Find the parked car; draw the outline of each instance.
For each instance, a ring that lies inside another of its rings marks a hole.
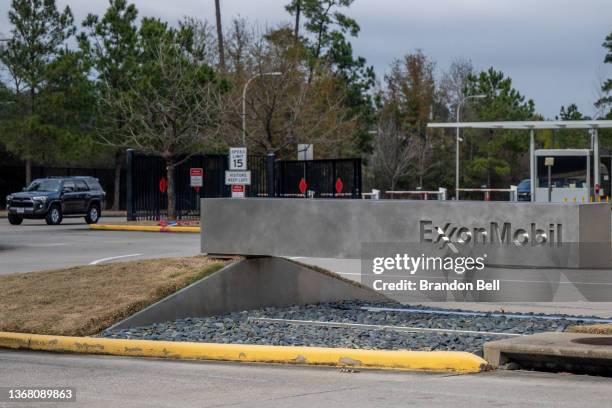
[[[531,201],[531,180],[529,179],[524,179],[518,184],[517,189],[518,201]]]
[[[21,192],[13,193],[6,197],[6,203],[9,223],[13,225],[20,225],[24,219],[45,219],[48,225],[59,225],[64,217],[72,217],[83,216],[88,224],[96,224],[101,216],[101,212],[105,205],[106,194],[96,178],[90,177],[50,177],[35,180]]]

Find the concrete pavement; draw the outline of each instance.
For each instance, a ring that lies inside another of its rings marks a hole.
[[[175,234],[165,233],[110,231],[91,231],[82,218],[65,218],[60,226],[49,226],[42,220],[25,220],[21,226],[11,226],[6,219],[0,219],[0,275],[18,272],[29,272],[38,270],[58,268],[96,263],[154,258],[192,256],[200,254],[200,239],[198,234]],[[100,222],[124,221],[124,218],[103,217]]]
[[[392,407],[400,406],[469,408],[490,407],[601,407],[609,405],[609,397],[612,393],[612,380],[605,378],[525,372],[491,372],[474,375],[460,375],[367,371],[347,373],[337,369],[278,366],[274,365],[190,362],[75,355],[68,355],[0,350],[0,385],[5,386],[68,386],[76,388],[77,402],[60,405],[44,404],[45,406],[88,407],[222,407],[226,406],[247,407],[359,407],[363,406]]]

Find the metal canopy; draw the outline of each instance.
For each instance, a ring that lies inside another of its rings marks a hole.
[[[583,129],[590,130],[594,164],[600,162],[598,129],[612,128],[612,120],[578,120],[574,121],[510,121],[488,122],[465,122],[443,123],[428,123],[427,128],[450,128],[457,129],[457,153],[459,148],[459,128],[480,129],[506,129],[529,130],[529,141],[530,159],[529,163],[531,183],[531,202],[535,201],[536,168],[535,135],[535,130],[554,129]],[[598,164],[593,167],[594,184],[598,186],[600,182],[600,170]],[[589,176],[586,184],[590,186]],[[458,176],[458,160],[457,162],[457,178]],[[590,161],[590,155],[586,158]]]
[[[488,122],[430,123],[426,126],[429,128],[449,128],[494,129],[524,129],[522,130],[539,129],[597,129],[612,128],[612,120],[578,120],[574,121],[510,121]]]

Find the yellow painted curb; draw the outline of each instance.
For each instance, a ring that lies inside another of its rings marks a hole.
[[[449,371],[463,373],[473,373],[485,370],[488,366],[486,361],[475,355],[467,352],[441,351],[426,352],[422,351],[399,351],[361,350],[341,348],[300,347],[180,342],[114,339],[85,337],[73,337],[0,332],[0,348],[23,349],[59,352],[68,352],[138,357],[172,358],[178,359],[300,364],[311,365],[346,366],[358,368],[393,369],[427,371]]]
[[[157,232],[175,232],[198,233],[201,231],[200,227],[172,226],[154,226],[132,225],[121,225],[99,224],[90,224],[90,229],[97,230],[127,231]]]

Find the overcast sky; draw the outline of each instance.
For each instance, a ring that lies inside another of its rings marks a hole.
[[[437,63],[438,72],[445,70],[456,57],[470,58],[477,70],[492,66],[510,76],[519,91],[536,102],[537,110],[548,118],[554,118],[561,106],[576,103],[582,112],[593,115],[598,80],[612,76],[611,64],[603,65],[605,50],[601,45],[608,33],[612,32],[612,0],[357,0],[347,13],[358,21],[361,27],[360,36],[352,41],[356,54],[364,56],[375,69],[379,79],[383,76],[392,60],[420,48]],[[156,16],[173,23],[185,16],[192,16],[214,21],[214,0],[133,0],[142,16]],[[275,25],[281,22],[290,22],[290,17],[283,9],[288,0],[221,0],[224,23],[239,15],[263,25]],[[79,22],[89,11],[101,15],[107,6],[107,0],[56,0],[62,8],[68,3]],[[0,6],[0,31],[5,35],[10,31],[7,16],[9,0],[2,0]]]

